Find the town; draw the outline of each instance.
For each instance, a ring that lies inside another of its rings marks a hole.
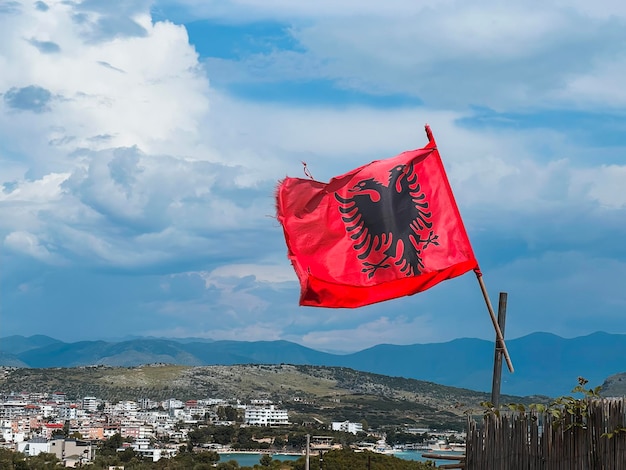
[[[319,433],[323,430],[330,431],[329,435],[312,436],[310,450],[340,448],[347,443],[356,448],[389,454],[394,449],[439,450],[461,450],[465,434],[452,431],[439,432],[428,429],[407,429],[405,434],[415,437],[390,443],[385,441],[385,434],[364,429],[364,423],[346,421],[326,423],[290,423],[288,410],[266,399],[255,399],[243,404],[237,399],[228,400],[217,398],[192,399],[184,402],[175,398],[159,401],[146,398],[119,401],[114,403],[91,396],[76,400],[69,399],[64,392],[14,392],[0,396],[0,446],[30,456],[46,453],[54,454],[66,467],[74,467],[93,461],[98,445],[115,437],[119,439],[118,453],[132,448],[132,454],[154,462],[174,456],[182,450],[209,450],[221,453],[252,449],[257,452],[286,451],[296,454],[303,454],[305,441],[286,431],[296,424],[309,426],[312,433]],[[247,442],[241,438],[233,445],[228,429],[236,428],[261,428],[281,431],[268,436],[254,435]],[[222,428],[226,437],[209,439],[201,432],[209,427]],[[300,397],[294,397],[296,403]]]

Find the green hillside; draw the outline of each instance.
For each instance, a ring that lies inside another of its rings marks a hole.
[[[488,394],[415,380],[362,372],[340,367],[280,365],[191,366],[158,365],[124,368],[104,366],[72,368],[37,369],[19,368],[5,369],[4,377],[0,379],[0,393],[23,392],[65,392],[69,400],[78,400],[86,396],[93,396],[113,402],[121,400],[136,400],[143,397],[159,400],[177,398],[182,400],[216,398],[246,402],[252,399],[270,399],[289,410],[291,422],[322,421],[365,420],[373,427],[389,424],[416,426],[462,428],[465,422],[464,413],[470,410],[480,410],[480,402],[490,399]],[[503,401],[525,402],[517,397],[503,397]]]

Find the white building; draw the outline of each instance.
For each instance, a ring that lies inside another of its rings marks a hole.
[[[198,404],[202,404],[208,406],[222,405],[227,404],[226,400],[222,399],[214,398],[208,398],[210,399],[198,400]]]
[[[250,401],[251,405],[258,406],[267,405],[271,405],[272,403],[272,401],[268,399],[253,399]]]
[[[11,396],[10,398],[1,403],[0,404],[0,417],[8,419],[26,414],[25,409],[28,403],[26,401],[15,399]]]
[[[57,411],[57,407],[55,403],[48,403],[40,405],[40,408],[44,418],[48,418],[56,415]]]
[[[362,432],[363,428],[361,423],[357,423],[346,421],[342,422],[332,422],[332,431],[338,431],[351,433],[356,435],[358,432]]]
[[[0,437],[6,442],[12,442],[16,443],[24,441],[25,437],[24,432],[14,432],[11,421],[9,420],[0,420]]]
[[[149,410],[157,408],[159,405],[159,403],[149,398],[141,398],[139,401],[139,409],[144,410]]]
[[[61,392],[54,392],[53,394],[52,392],[50,399],[55,402],[58,403],[62,403],[66,401],[66,397],[65,393]]]
[[[177,454],[177,449],[173,449],[155,448],[151,447],[149,439],[139,438],[135,442],[132,447],[137,453],[141,454],[143,458],[151,460],[155,462],[163,458],[169,458]]]
[[[17,452],[21,452],[27,456],[36,456],[43,452],[50,452],[50,448],[48,440],[44,438],[36,437],[28,441],[18,442],[15,448],[16,448]]]
[[[170,410],[173,409],[177,409],[182,408],[184,407],[184,403],[180,400],[173,398],[171,398],[163,402],[163,407]]]
[[[138,410],[138,404],[134,401],[130,401],[126,400],[128,401],[121,401],[117,403],[115,407],[117,412],[118,411],[122,412],[128,415],[132,415],[136,413]]]
[[[90,412],[94,412],[97,411],[98,401],[99,400],[95,397],[84,397],[82,406],[83,410]]]
[[[75,420],[78,416],[78,412],[76,404],[70,404],[66,403],[66,404],[59,406],[57,410],[57,415],[60,420]]]
[[[245,423],[251,425],[266,426],[285,425],[289,425],[288,414],[287,410],[277,409],[274,404],[264,407],[247,407],[245,410]]]

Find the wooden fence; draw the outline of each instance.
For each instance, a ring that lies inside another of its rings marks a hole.
[[[626,409],[624,399],[590,399],[584,401],[585,409],[564,409],[560,416],[556,416],[548,410],[539,413],[535,411],[513,412],[499,414],[487,413],[481,421],[469,417],[466,452],[465,470],[626,470]]]

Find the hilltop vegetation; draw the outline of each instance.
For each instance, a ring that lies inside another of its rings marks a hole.
[[[464,412],[470,409],[480,409],[479,403],[489,399],[488,394],[411,379],[373,374],[340,367],[285,365],[256,365],[249,365],[192,367],[167,365],[154,365],[126,368],[104,366],[71,368],[35,369],[5,369],[4,377],[0,379],[0,393],[39,392],[65,392],[69,400],[79,400],[86,396],[94,396],[112,402],[145,398],[156,400],[175,398],[183,400],[213,398],[246,402],[252,399],[268,399],[281,404],[290,411],[290,421],[295,422],[318,420],[326,422],[347,420],[359,422],[365,420],[373,427],[388,425],[402,425],[460,429],[464,426]],[[530,400],[517,397],[503,397],[503,401],[526,402]]]

